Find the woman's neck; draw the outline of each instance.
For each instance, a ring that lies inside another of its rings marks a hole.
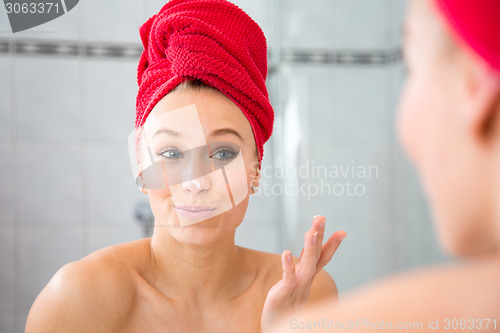
[[[156,230],[151,240],[151,266],[150,283],[169,299],[186,302],[199,306],[213,304],[218,301],[223,301],[235,297],[240,294],[246,289],[248,278],[243,278],[244,256],[241,249],[234,244],[234,232],[214,242],[209,242],[205,244],[191,244],[179,241],[171,235],[171,230],[162,229]]]

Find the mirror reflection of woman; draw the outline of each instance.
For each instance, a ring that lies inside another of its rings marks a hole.
[[[26,332],[258,332],[282,314],[292,309],[310,305],[324,298],[337,298],[337,291],[334,281],[322,268],[327,265],[346,233],[337,231],[323,244],[325,221],[323,216],[314,217],[311,228],[304,236],[304,250],[300,258],[293,258],[289,250],[278,255],[235,246],[235,229],[241,224],[246,213],[249,197],[258,185],[264,144],[272,133],[273,115],[265,83],[267,72],[267,48],[264,35],[258,25],[238,7],[224,0],[172,0],[142,26],[140,32],[144,48],[138,68],[139,91],[137,96],[136,141],[138,182],[148,197],[155,219],[155,229],[152,237],[99,250],[80,260],[67,264],[57,272],[35,301],[28,317]]]

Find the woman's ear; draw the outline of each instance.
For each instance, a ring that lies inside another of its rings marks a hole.
[[[481,140],[489,138],[494,127],[494,122],[500,118],[500,75],[481,59],[469,59],[467,66],[466,74],[465,94],[466,98],[463,110],[468,127],[476,138]]]
[[[253,162],[251,165],[251,171],[252,169],[250,184],[251,190],[251,194],[257,193],[256,192],[256,191],[260,183],[260,178],[261,174],[260,169],[260,162]]]
[[[138,169],[138,173],[136,183],[139,187],[142,193],[143,193],[147,194],[148,192],[146,188],[145,187],[145,182],[143,176],[142,168],[142,164],[143,163],[139,162]]]

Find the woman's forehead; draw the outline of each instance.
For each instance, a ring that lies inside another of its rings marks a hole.
[[[193,130],[202,128],[206,136],[216,132],[219,134],[229,134],[233,131],[237,132],[242,139],[252,134],[250,124],[245,116],[238,106],[222,93],[214,89],[207,89],[191,90],[175,91],[165,96],[155,107],[146,121],[145,125],[154,123],[153,127],[164,126],[169,126],[184,130]],[[222,129],[232,129],[228,131],[218,131]],[[190,128],[191,123],[194,127]]]
[[[150,115],[146,121],[142,132],[146,140],[151,143],[168,139],[188,141],[195,146],[200,146],[205,144],[209,141],[214,141],[221,140],[225,141],[229,140],[240,145],[249,140],[248,133],[249,129],[243,129],[236,121],[231,121],[232,117],[221,118],[211,117],[199,112],[195,103],[187,106],[165,112]]]

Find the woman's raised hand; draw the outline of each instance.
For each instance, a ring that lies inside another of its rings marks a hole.
[[[317,273],[329,262],[346,235],[345,231],[337,231],[323,244],[326,218],[322,216],[314,216],[311,229],[305,233],[304,240],[304,246],[298,263],[294,264],[291,252],[286,249],[282,254],[283,277],[270,290],[267,296],[263,309],[261,320],[262,333],[264,332],[278,319],[283,315],[304,305],[308,299],[313,280]]]

